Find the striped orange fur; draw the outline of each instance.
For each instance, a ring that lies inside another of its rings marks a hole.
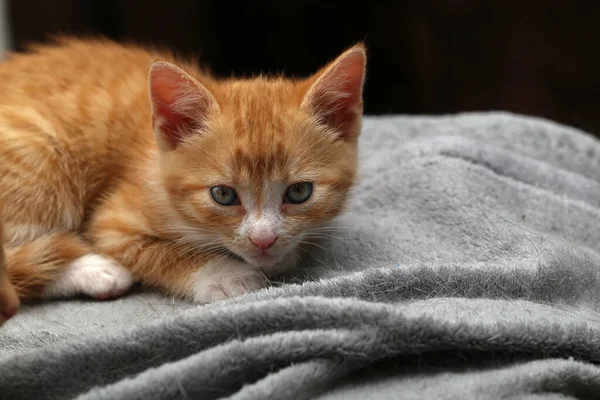
[[[265,285],[267,276],[275,269],[293,267],[298,255],[294,252],[309,231],[329,221],[341,212],[356,175],[357,139],[361,128],[365,51],[361,44],[351,48],[310,78],[297,80],[274,77],[218,80],[171,55],[101,40],[64,39],[52,45],[34,47],[25,54],[14,54],[0,65],[0,198],[4,203],[5,247],[8,276],[22,299],[82,294],[102,298],[123,294],[134,280],[168,293],[205,302],[236,295]],[[213,189],[235,194],[236,203],[222,206],[214,199]],[[290,201],[289,193],[307,189],[310,183],[313,192],[304,202]]]

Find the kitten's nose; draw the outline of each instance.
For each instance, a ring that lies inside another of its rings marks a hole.
[[[276,241],[277,237],[276,235],[259,235],[255,236],[250,236],[249,238],[252,243],[257,247],[262,250],[265,250],[272,246],[275,241]]]

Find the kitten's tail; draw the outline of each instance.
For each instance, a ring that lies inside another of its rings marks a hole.
[[[112,260],[94,253],[91,247],[77,233],[67,232],[49,232],[33,239],[16,245],[8,244],[5,248],[5,262],[6,274],[13,287],[13,292],[23,301],[56,297],[68,297],[81,294],[100,299],[104,299],[121,295],[131,286],[134,280],[129,271]]]
[[[71,262],[89,253],[89,247],[76,235],[66,232],[57,232],[48,234],[17,246],[6,248],[6,263],[8,276],[21,300],[39,299],[44,297],[47,287],[58,280],[61,274]]]
[[[19,298],[14,287],[9,280],[7,272],[6,259],[4,252],[3,237],[3,225],[0,217],[0,326],[2,324],[16,314],[20,306]],[[1,213],[1,203],[0,205],[0,215]]]

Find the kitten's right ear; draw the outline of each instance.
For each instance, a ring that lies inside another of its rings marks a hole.
[[[152,108],[152,124],[158,145],[161,150],[173,150],[187,137],[201,132],[206,128],[207,118],[210,113],[219,109],[218,105],[212,94],[194,78],[181,69],[170,63],[161,61],[154,63],[151,67],[149,75],[149,89]]]
[[[363,45],[359,44],[341,54],[338,58],[316,74],[314,78],[307,80],[311,85],[301,104],[317,117],[319,122],[329,127],[340,139],[354,141],[360,133],[363,110],[363,102],[362,95],[365,76],[366,60],[366,52]]]

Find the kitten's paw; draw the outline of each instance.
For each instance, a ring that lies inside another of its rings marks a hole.
[[[193,281],[193,293],[194,301],[201,303],[208,303],[225,299],[236,296],[255,290],[266,287],[268,283],[268,280],[263,273],[245,262],[229,259],[219,259],[208,263],[202,267],[194,274]]]
[[[110,259],[103,256],[92,253],[79,258],[72,262],[58,279],[47,287],[44,293],[45,297],[64,297],[82,294],[98,299],[106,299],[122,295],[130,288],[133,283],[133,277],[129,270]]]

